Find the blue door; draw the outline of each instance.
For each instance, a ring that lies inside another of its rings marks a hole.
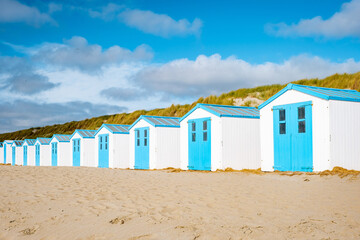
[[[23,166],[27,166],[27,146],[23,146]]]
[[[6,144],[4,144],[4,164],[6,164]]]
[[[191,170],[204,170],[211,171],[211,123],[210,118],[203,118],[201,119],[193,119],[188,121],[188,151],[188,168]]]
[[[108,168],[109,166],[109,135],[107,134],[101,134],[103,135],[99,135],[98,139],[99,143],[98,147],[99,151],[99,163],[98,163],[100,168]]]
[[[40,146],[38,143],[35,147],[35,166],[40,166]]]
[[[135,129],[135,163],[134,168],[137,169],[149,169],[149,136],[150,132],[148,127],[143,127],[145,128],[139,128]]]
[[[12,165],[14,166],[16,161],[15,156],[16,158],[16,148],[14,147],[12,147]]]
[[[57,164],[58,158],[58,148],[57,150],[58,146],[58,143],[57,142],[53,142],[51,148],[52,146],[52,166],[58,166],[58,162]]]
[[[312,102],[303,102],[301,103],[290,104],[273,107],[274,151],[274,170],[285,171],[296,171],[313,172],[313,155],[312,132]]]
[[[73,166],[80,166],[80,139],[73,139],[72,143],[73,145]]]

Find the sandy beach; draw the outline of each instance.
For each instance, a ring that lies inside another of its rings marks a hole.
[[[217,172],[213,173],[195,172],[173,172],[169,170],[144,171],[74,167],[38,167],[0,166],[0,239],[360,239],[360,177],[349,177],[309,175],[305,174],[290,176],[273,173],[259,175],[240,172]]]

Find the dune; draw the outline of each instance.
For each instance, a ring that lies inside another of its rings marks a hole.
[[[26,167],[1,165],[0,170],[0,239],[171,239],[360,239],[360,176],[342,177],[336,175],[286,174],[268,173],[260,174],[256,171],[222,171],[212,173],[188,171],[181,171],[174,169],[151,171],[145,171],[75,167]]]

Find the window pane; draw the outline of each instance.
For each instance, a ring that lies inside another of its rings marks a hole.
[[[286,134],[286,123],[280,123],[279,126],[280,132],[279,130],[280,134]]]
[[[139,134],[139,130],[136,130],[137,137],[139,138],[140,137]]]
[[[192,133],[192,142],[195,142],[196,140],[196,133]]]
[[[144,130],[144,136],[146,139],[147,135],[147,130]]]
[[[105,143],[105,150],[107,150],[107,143]]]
[[[194,122],[192,122],[192,131],[196,131],[196,123]]]
[[[144,142],[144,146],[147,146],[147,139],[145,137]]]
[[[140,146],[140,139],[137,139],[137,146]]]
[[[100,150],[102,150],[102,144],[100,142]],[[75,151],[75,150],[74,149],[74,151]]]
[[[100,136],[100,144],[102,141],[102,136]]]
[[[306,131],[305,125],[305,121],[299,121],[298,124],[298,132],[301,133],[305,133]]]
[[[207,121],[203,121],[203,130],[207,130]]]
[[[281,121],[285,121],[285,111],[286,110],[282,109],[280,110],[279,111],[279,120]]]
[[[105,137],[105,142],[109,141],[108,140],[108,137],[106,135]]]
[[[207,132],[203,132],[203,141],[207,141]]]
[[[298,119],[305,119],[305,107],[299,107],[298,110]]]

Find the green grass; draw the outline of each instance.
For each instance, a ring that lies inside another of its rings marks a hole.
[[[180,105],[171,105],[170,107],[162,109],[154,109],[149,111],[143,110],[138,110],[131,113],[122,113],[113,115],[109,115],[87,119],[80,121],[74,121],[63,124],[58,124],[50,126],[39,127],[8,133],[0,134],[0,142],[7,139],[18,140],[22,140],[28,138],[33,139],[39,137],[52,137],[53,134],[72,134],[75,129],[87,129],[94,130],[100,127],[103,123],[124,124],[131,124],[141,115],[148,115],[171,116],[181,117],[184,115],[198,103],[204,103],[230,105],[234,105],[234,99],[238,98],[255,97],[263,101],[267,100],[269,98],[286,86],[286,85],[275,84],[275,85],[260,86],[253,88],[244,88],[225,93],[218,96],[212,95],[204,98],[202,97],[192,104]],[[336,74],[323,79],[305,79],[292,82],[298,84],[332,88],[349,89],[360,91],[360,72],[353,74]],[[249,102],[245,102],[244,105],[249,105]]]

